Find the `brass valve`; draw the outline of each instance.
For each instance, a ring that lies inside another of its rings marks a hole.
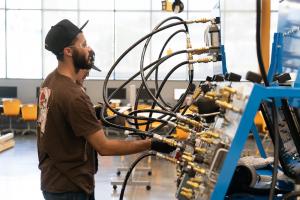
[[[198,99],[198,97],[200,94],[202,90],[201,87],[197,87],[194,92],[192,98],[194,101],[197,97]]]
[[[204,97],[212,100],[220,97],[221,96],[214,91],[210,91],[208,92],[204,95]]]
[[[190,162],[194,160],[192,156],[182,155],[182,159],[186,160],[186,161]]]
[[[195,120],[193,120],[181,115],[182,114],[178,114],[176,115],[178,120],[191,125],[198,128],[202,128],[203,126],[203,124],[202,123]]]
[[[187,199],[192,199],[193,198],[193,194],[192,193],[184,192],[186,191],[181,191],[180,194],[181,195],[185,197]]]
[[[192,166],[192,169],[201,174],[205,174],[206,170],[203,168],[198,167],[195,163],[191,162],[189,162],[188,164],[191,168]]]
[[[157,157],[162,158],[176,164],[179,164],[179,161],[176,159],[172,157],[162,154],[158,152],[156,154]]]
[[[189,110],[193,112],[194,113],[198,113],[198,107],[194,105],[191,105],[189,108]]]
[[[186,24],[197,23],[206,23],[212,21],[213,21],[213,19],[201,18],[200,19],[190,20],[186,21]]]
[[[231,87],[225,86],[223,89],[228,92],[232,94],[236,94],[237,92],[237,90]]]
[[[196,134],[197,136],[202,137],[204,136],[205,137],[220,138],[220,135],[217,133],[210,131],[203,131],[201,132]]]
[[[194,188],[199,188],[200,185],[198,183],[194,182],[188,180],[186,183],[188,183],[186,184]]]
[[[209,52],[209,47],[200,47],[202,48],[191,49],[187,49],[187,51],[188,53],[197,54],[197,55]]]
[[[182,186],[181,190],[186,192],[189,193],[193,193],[193,190],[189,188],[183,187]]]
[[[221,107],[231,110],[237,112],[241,112],[241,110],[237,108],[233,107],[233,105],[224,101],[217,100],[215,101],[216,103],[217,104]]]
[[[207,149],[198,147],[196,147],[195,150],[196,153],[201,154],[202,154],[207,152]]]
[[[190,181],[199,183],[203,182],[203,179],[200,177],[194,177],[189,179]]]
[[[184,151],[183,154],[187,156],[192,156],[192,153]]]

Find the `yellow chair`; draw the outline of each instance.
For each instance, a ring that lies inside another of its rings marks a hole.
[[[9,119],[9,128],[1,131],[9,131],[13,132],[15,131],[12,127],[12,117],[18,117],[20,112],[21,101],[18,99],[4,99],[2,100],[3,104],[3,115],[8,117]]]
[[[35,121],[36,123],[37,117],[37,105],[35,104],[24,104],[21,109],[22,113],[22,118],[26,123],[27,121],[27,129],[25,129],[22,133],[23,135],[28,132],[32,132],[36,133],[36,129],[34,129],[30,128],[30,122]]]

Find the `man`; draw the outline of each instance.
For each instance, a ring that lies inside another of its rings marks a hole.
[[[150,149],[168,153],[174,150],[172,147],[154,140],[123,141],[115,140],[109,140],[106,138],[101,125],[97,119],[90,99],[82,89],[79,83],[77,83],[80,70],[90,70],[91,68],[99,70],[93,63],[94,59],[94,54],[92,50],[88,45],[82,31],[87,22],[80,28],[76,26],[70,21],[65,19],[52,26],[45,39],[45,48],[57,56],[58,64],[57,68],[47,76],[41,87],[39,102],[38,131],[38,145],[39,167],[41,171],[41,187],[45,200],[52,200],[59,199],[94,200],[94,175],[96,172],[96,163],[95,150],[101,155],[123,155],[135,153]]]

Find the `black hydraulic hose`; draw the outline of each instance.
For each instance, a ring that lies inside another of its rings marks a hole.
[[[155,71],[155,90],[157,91],[155,97],[160,100],[161,100],[162,103],[166,106],[171,108],[172,106],[170,105],[166,102],[164,100],[161,95],[161,93],[160,95],[162,89],[160,90],[159,91],[158,84],[158,68],[156,68]],[[186,30],[180,29],[182,30],[179,30],[175,32],[170,36],[169,37],[164,44],[160,52],[158,59],[160,59],[163,53],[166,46],[173,37],[177,35],[177,34],[182,32],[187,33]],[[154,101],[151,106],[151,108],[152,110],[155,106],[156,105]],[[147,125],[145,130],[148,130],[149,128],[149,124]],[[149,113],[149,117],[153,116],[152,115],[152,113]]]
[[[173,54],[165,56],[162,58],[152,63],[145,67],[145,71],[146,70],[156,64],[158,64],[154,67],[158,67],[160,63],[161,63],[173,56],[183,53],[187,53],[187,50],[182,50],[180,51],[174,52]],[[113,127],[117,128],[122,129],[133,131],[137,131],[137,129],[133,129],[133,128],[116,125],[106,120],[105,116],[104,116],[107,105],[104,105],[104,106],[101,113],[101,120]],[[109,99],[117,92],[131,81],[141,73],[139,72],[138,72],[135,74],[112,93],[108,99]],[[110,110],[111,110],[116,114],[123,117],[127,117],[129,116],[122,113],[121,113],[109,106],[108,106]],[[134,119],[134,116],[131,116],[129,117]],[[138,116],[137,119],[139,119]]]
[[[132,115],[140,113],[144,113],[149,112],[158,113],[168,115],[174,117],[176,117],[176,114],[173,112],[161,110],[149,109],[145,109],[141,110],[136,110],[132,111],[127,115]],[[157,118],[149,118],[152,119],[159,119]],[[144,118],[147,119],[147,117]]]
[[[193,70],[189,75],[189,83],[188,88],[184,94],[183,96],[182,94],[182,99],[184,100],[188,92],[189,91],[192,84],[193,78]],[[162,124],[160,125],[154,129],[150,130],[149,133],[151,133],[155,131],[160,129],[161,128],[165,126],[166,125]],[[180,106],[179,106],[173,110],[172,111],[176,113],[177,113],[180,108]],[[171,133],[174,129],[174,128],[170,131]],[[168,120],[171,118],[166,119]]]
[[[187,92],[186,92],[183,97],[184,98],[182,98],[176,103],[174,107],[169,110],[173,111],[176,110],[176,107],[183,102],[183,101],[185,97]],[[155,67],[152,68],[148,74],[147,73],[146,79],[150,78],[149,77],[156,68],[158,68],[158,67],[162,62],[155,64]],[[181,62],[180,64],[171,69],[171,70],[166,77],[165,80],[166,81],[171,74],[179,67],[182,65]],[[138,102],[137,100],[135,101],[134,110],[136,110],[138,106]],[[138,97],[141,90],[138,90],[138,93],[137,95]],[[162,109],[167,110],[165,107],[161,107]],[[158,94],[158,96],[160,92],[159,90],[156,94]],[[153,106],[150,108],[152,109],[155,107]],[[136,126],[136,128],[138,128],[138,124]],[[137,120],[135,120],[136,124],[137,122]],[[187,62],[189,61],[185,61],[183,62]],[[155,96],[157,99],[157,95]],[[163,82],[162,87],[164,84]],[[164,117],[163,115],[162,119]],[[149,117],[151,117],[150,115]],[[154,104],[155,106],[155,103]]]
[[[186,23],[185,21],[181,22],[177,22],[170,24],[169,24],[154,31],[148,34],[140,39],[132,45],[124,52],[122,54],[116,61],[112,66],[107,75],[104,81],[103,86],[103,99],[106,105],[112,110],[114,109],[109,104],[109,102],[107,98],[107,94],[106,90],[109,78],[110,77],[112,73],[115,68],[123,58],[124,57],[135,47],[143,41],[149,37],[159,32],[168,28],[183,24],[187,24]]]
[[[184,25],[188,31],[186,21],[180,21],[182,22],[173,23],[156,30],[153,32],[148,34],[136,42],[124,52],[123,53],[117,60],[113,65],[109,71],[104,81],[103,88],[103,99],[105,103],[105,105],[109,107],[109,109],[113,111],[115,113],[122,116],[122,114],[123,113],[120,113],[111,107],[107,98],[106,91],[108,80],[112,73],[115,68],[118,64],[123,58],[126,55],[136,46],[147,38],[163,30],[177,25],[184,24]],[[106,120],[105,121],[104,112],[105,111],[101,112],[102,120],[103,120],[108,124],[114,127],[119,128],[122,126],[117,126],[113,124]],[[135,130],[128,127],[124,128],[127,130],[133,130],[131,131]],[[125,118],[126,116],[123,115]]]
[[[256,41],[257,57],[262,78],[264,82],[265,86],[269,86],[269,84],[266,73],[263,60],[261,49],[261,0],[257,0],[256,5],[257,10],[256,15]]]
[[[275,188],[277,180],[278,167],[279,163],[279,138],[278,123],[276,106],[275,102],[273,102],[271,103],[272,109],[272,114],[274,130],[274,162],[273,166],[272,179],[270,191],[269,196],[269,200],[271,200],[274,198]]]
[[[186,33],[188,32],[182,29],[180,30],[179,30],[175,32],[170,36],[169,37],[164,44],[159,54],[158,59],[160,59],[163,53],[165,48],[172,38],[177,35],[177,34],[182,32]],[[157,91],[158,89],[158,67],[155,71],[155,87]],[[160,94],[158,97],[166,106],[172,107],[168,105],[164,100]]]
[[[192,84],[193,77],[193,73],[192,71],[190,78],[189,84],[187,89],[185,93],[181,96],[179,100],[176,104],[171,110],[172,112],[177,113],[180,108],[180,106],[184,100],[189,91]],[[160,129],[166,125],[167,124],[162,124],[157,127],[149,131],[149,132],[153,132]],[[166,81],[167,81],[166,77],[167,78],[174,72],[170,71],[170,73],[166,76],[165,80]],[[162,116],[158,117],[159,118],[163,118],[167,115],[163,114]],[[180,64],[176,66],[177,67],[181,66],[182,64],[181,62]],[[161,89],[164,85],[164,84],[163,82],[161,85]],[[166,119],[167,121],[171,119],[171,117],[170,117]],[[175,71],[175,67],[173,68]],[[146,131],[148,131],[147,128]]]
[[[123,182],[122,187],[120,194],[119,200],[123,200],[124,195],[127,183],[130,176],[133,170],[138,163],[144,158],[150,156],[154,156],[157,154],[153,152],[148,152],[146,153],[145,153],[138,157],[131,165],[127,172]]]
[[[180,67],[189,63],[189,61],[186,61],[182,62],[178,64],[173,68],[172,68],[170,72],[168,72],[168,73],[162,82],[159,88],[158,89],[155,97],[156,97],[157,99],[160,94],[165,84],[170,76]],[[189,90],[187,89],[186,91],[180,100],[179,102],[178,100],[179,103],[183,101],[188,93]],[[153,103],[151,107],[151,109],[154,109],[155,105],[155,103]],[[145,130],[147,131],[149,129],[149,125],[151,124],[149,124],[147,125]],[[150,119],[152,117],[152,113],[150,111],[149,115]],[[177,104],[175,106],[178,104],[178,103]]]
[[[140,72],[143,77],[144,65],[144,57],[149,43],[152,37],[151,35],[146,41],[144,45],[144,47],[141,55],[140,66]],[[142,91],[144,86],[149,94],[151,93],[146,83],[146,82],[143,81],[143,79],[142,79],[142,83],[139,88],[136,96],[134,108],[136,110],[138,106],[138,101],[140,97],[141,91]],[[180,18],[175,16],[176,17],[171,17],[166,19],[157,25],[153,30],[156,30],[162,25],[168,21],[173,20],[171,19],[176,19],[180,21],[182,21],[184,20]],[[184,31],[188,32],[188,27],[185,23],[184,25],[186,30]],[[135,119],[136,128],[138,129],[139,128],[138,125],[137,120]],[[165,105],[163,106],[168,106],[165,101],[162,100],[162,103]],[[153,99],[153,104],[157,102],[157,100],[155,99]],[[146,129],[147,131],[148,129],[148,125]],[[150,75],[152,73],[149,73],[149,77]],[[161,57],[160,55],[159,60]],[[152,117],[150,116],[149,116],[150,118]],[[150,97],[152,97],[151,95]],[[136,115],[134,116],[136,117]],[[151,113],[150,114],[151,116]]]
[[[275,192],[275,188],[277,180],[278,164],[279,164],[278,160],[279,160],[279,135],[277,124],[277,114],[275,100],[273,97],[272,102],[273,100],[272,107],[272,111],[274,126],[274,162],[272,179],[270,192],[269,195],[269,200],[272,200]],[[256,14],[256,40],[257,56],[260,70],[265,86],[269,86],[270,85],[268,81],[267,77],[262,56],[261,47],[261,0],[257,0],[256,3],[256,9],[257,7]]]
[[[140,90],[142,90],[144,84],[146,90],[152,98],[153,97],[149,89],[149,88],[146,83],[143,79],[144,74],[143,73],[144,59],[147,48],[150,41],[152,37],[151,35],[146,41],[144,45],[143,51],[142,51],[140,63],[140,70],[142,79],[142,83],[140,87]],[[169,21],[174,19],[178,20],[182,22],[185,21],[182,18],[175,16],[166,19],[159,23],[153,30],[154,31],[158,29],[160,27],[165,23]],[[185,32],[188,32],[188,26],[185,24],[184,23],[185,28]],[[136,102],[139,98],[140,93],[139,91],[136,100]],[[154,98],[152,99],[156,102]]]

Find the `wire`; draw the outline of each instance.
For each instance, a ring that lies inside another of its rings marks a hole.
[[[134,128],[117,125],[110,122],[106,120],[105,113],[105,112],[107,108],[111,110],[116,114],[122,117],[126,117],[125,118],[129,117],[133,119],[135,119],[136,118],[133,116],[129,116],[125,114],[119,112],[114,109],[110,106],[105,104],[101,112],[100,119],[106,123],[111,126],[119,129],[123,129],[131,131],[139,131],[138,129],[134,129]],[[183,50],[175,52],[173,54],[165,56],[162,58],[156,61],[155,61],[144,68],[146,70],[155,64],[158,64],[158,65],[154,67],[158,67],[160,63],[161,63],[166,60],[173,56],[183,53],[187,53],[187,50]],[[125,82],[111,94],[108,98],[108,100],[117,92],[121,89],[136,77],[141,73],[139,72],[138,72],[135,74],[129,79]],[[140,119],[139,117],[135,117],[138,119]],[[105,89],[102,90],[106,90],[106,87]]]
[[[187,24],[186,23],[185,21],[181,22],[177,22],[169,24],[158,29],[146,35],[140,39],[132,45],[124,52],[122,54],[116,61],[112,66],[108,72],[103,84],[103,99],[106,105],[112,109],[113,111],[113,109],[109,104],[107,97],[107,93],[106,89],[109,77],[110,77],[112,73],[115,68],[124,57],[134,48],[143,41],[149,37],[159,32],[168,28],[183,24]]]
[[[154,152],[149,152],[145,153],[138,157],[131,165],[127,172],[123,182],[122,187],[120,194],[119,200],[123,200],[124,195],[127,183],[130,176],[133,170],[138,163],[144,158],[150,156],[154,156],[157,154]]]
[[[264,82],[265,86],[269,86],[269,84],[266,73],[263,60],[261,49],[261,0],[257,0],[256,5],[257,10],[256,15],[256,41],[257,57],[259,65],[259,68]]]
[[[272,179],[270,191],[269,196],[269,200],[272,200],[275,192],[275,188],[277,180],[278,167],[279,161],[279,134],[277,124],[278,126],[277,112],[276,107],[275,100],[274,98],[272,104],[271,102],[272,110],[272,114],[274,130],[274,163],[272,175]]]
[[[279,161],[278,163],[279,157],[279,135],[277,124],[277,115],[275,99],[273,97],[272,102],[273,100],[272,107],[272,113],[274,128],[274,162],[272,179],[270,192],[269,195],[269,200],[272,200],[274,195],[277,178],[278,167]],[[261,0],[257,0],[256,3],[256,9],[257,7],[256,14],[256,40],[257,56],[260,70],[265,86],[269,86],[270,85],[268,81],[266,73],[262,56],[261,47]]]

